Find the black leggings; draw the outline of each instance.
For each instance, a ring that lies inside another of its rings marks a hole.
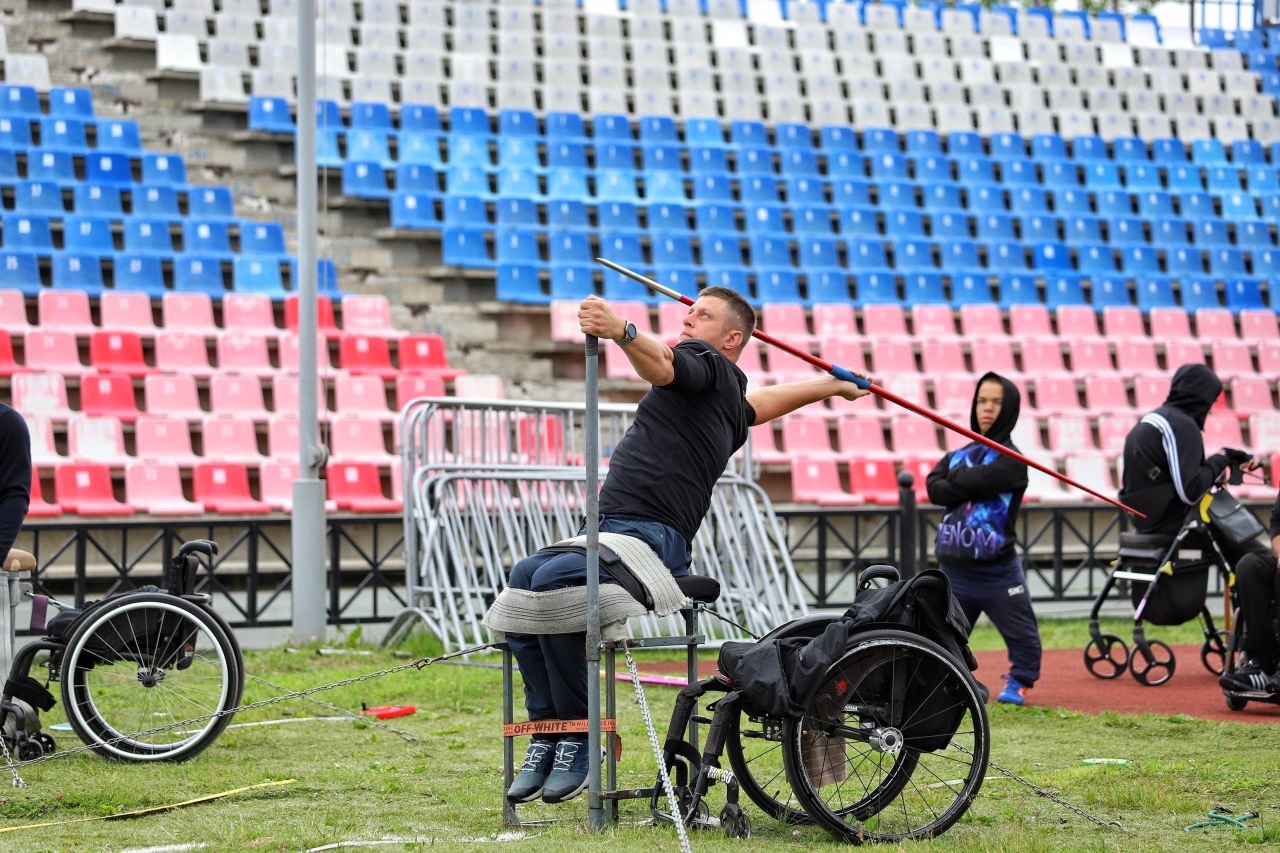
[[[1272,621],[1272,609],[1275,602],[1280,601],[1280,574],[1277,570],[1277,559],[1270,550],[1255,539],[1249,549],[1234,561],[1236,598],[1240,609],[1240,618],[1245,632],[1241,647],[1248,656],[1273,666],[1280,657],[1280,642]]]

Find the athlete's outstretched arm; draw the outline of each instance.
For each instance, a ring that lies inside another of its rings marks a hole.
[[[831,376],[825,376],[814,379],[759,388],[749,392],[745,397],[757,414],[753,425],[762,424],[816,402],[835,396],[853,400],[869,395],[870,391]]]
[[[661,387],[670,384],[675,377],[672,350],[663,342],[640,331],[634,341],[621,348],[641,378],[653,385]],[[589,296],[581,304],[579,312],[580,327],[584,333],[615,342],[623,336],[628,320],[617,315],[605,300],[595,296]]]

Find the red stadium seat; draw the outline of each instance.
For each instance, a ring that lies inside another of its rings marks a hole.
[[[1151,330],[1151,337],[1156,340],[1167,341],[1175,339],[1185,339],[1192,338],[1189,316],[1185,309],[1174,307],[1153,307],[1150,312]]]
[[[135,507],[115,498],[113,483],[109,465],[100,463],[69,463],[61,466],[55,471],[55,491],[58,503],[64,511],[84,516],[122,516],[135,514]]]
[[[215,413],[204,420],[202,434],[202,459],[222,462],[258,462],[262,458],[258,447],[256,426],[253,419],[242,415],[224,414]]]
[[[92,321],[89,297],[85,291],[67,289],[41,290],[37,298],[38,315],[40,328],[47,331],[65,331],[77,335],[87,337],[99,329]]]
[[[260,421],[267,419],[269,415],[265,402],[261,381],[257,376],[232,373],[218,373],[211,378],[209,386],[210,408],[213,415],[237,415]]]
[[[1102,494],[1115,494],[1117,489],[1108,458],[1100,453],[1083,453],[1066,457],[1065,463],[1065,473],[1075,481],[1087,486]],[[1073,490],[1085,500],[1094,501],[1099,500],[1077,490]]]
[[[1067,373],[1060,343],[1055,337],[1048,339],[1023,339],[1021,344],[1022,372],[1028,376],[1061,375]]]
[[[1098,338],[1087,339],[1073,338],[1068,342],[1068,350],[1072,372],[1077,374],[1090,373],[1110,373],[1114,371],[1114,367],[1108,345],[1106,341]]]
[[[162,324],[165,329],[171,331],[184,331],[211,337],[218,335],[221,331],[214,321],[212,297],[208,293],[194,292],[166,292],[162,298]],[[233,294],[228,294],[225,299],[231,299]]]
[[[922,455],[941,454],[937,433],[937,428],[933,422],[914,414],[904,414],[893,417],[890,422],[890,432],[893,454],[900,456],[907,454]]]
[[[31,328],[26,311],[25,297],[21,291],[14,289],[0,289],[0,329],[10,334],[23,334]]]
[[[1049,455],[1041,437],[1041,423],[1039,419],[1029,415],[1024,409],[1019,419],[1015,424],[1010,436],[1014,443],[1025,456],[1043,457]]]
[[[878,334],[871,342],[871,371],[873,376],[889,375],[914,374],[917,370],[912,341],[889,338],[881,338]]]
[[[458,460],[463,462],[493,464],[509,464],[515,461],[512,456],[508,424],[498,412],[486,410],[464,410],[454,413],[453,432],[453,449]]]
[[[1280,327],[1277,322],[1276,314],[1272,310],[1250,309],[1243,309],[1239,314],[1241,329],[1241,339],[1254,342],[1280,340]]]
[[[297,373],[300,369],[300,337],[294,333],[282,333],[279,339],[279,356],[280,370],[291,373]],[[316,364],[319,375],[323,376],[331,374],[334,370],[331,358],[328,339],[318,335],[316,339]]]
[[[201,421],[208,413],[201,409],[195,376],[185,373],[166,374],[154,373],[145,377],[143,390],[145,407],[148,412],[183,418],[189,421]]]
[[[641,378],[624,351],[615,346],[601,346],[599,353],[604,368],[603,377],[611,380],[634,381],[641,381]]]
[[[321,294],[317,296],[317,332],[324,337],[337,337],[340,333],[336,325],[334,308],[330,297]],[[285,330],[291,332],[297,332],[299,327],[299,297],[297,293],[291,293],[286,295],[284,302],[284,312]]]
[[[796,415],[783,419],[781,447],[787,456],[794,458],[802,456],[816,458],[830,457],[837,458],[840,456],[834,451],[831,445],[828,421],[823,416],[798,413]]]
[[[250,333],[271,337],[277,336],[280,330],[275,321],[274,311],[270,297],[260,293],[227,293],[222,300],[222,327],[225,332]]]
[[[12,407],[24,414],[44,414],[59,423],[71,416],[64,376],[57,372],[14,373],[11,380]]]
[[[1010,331],[1011,336],[1024,341],[1037,338],[1050,338],[1055,337],[1051,324],[1049,312],[1046,306],[1035,304],[1020,304],[1009,306]]]
[[[337,503],[338,508],[357,512],[380,513],[396,513],[402,511],[402,502],[387,497],[383,491],[381,472],[378,465],[364,462],[330,462],[326,474],[329,498]]]
[[[300,468],[298,459],[274,458],[264,461],[259,467],[259,484],[262,501],[268,504],[270,508],[292,513],[293,503],[293,485],[300,475]],[[327,511],[336,511],[337,507],[335,502],[326,500],[325,505]]]
[[[192,449],[189,423],[185,418],[159,414],[144,414],[139,417],[135,425],[135,447],[137,459],[168,460],[184,467],[190,467],[198,461]]]
[[[384,421],[395,419],[395,413],[388,408],[384,381],[375,376],[351,376],[339,375],[335,381],[335,411],[340,414],[345,413],[361,414]]]
[[[465,371],[449,367],[447,360],[444,339],[438,335],[408,335],[400,341],[398,349],[399,366],[401,371],[434,374],[440,375],[446,382],[461,376]]]
[[[33,465],[44,467],[55,467],[65,462],[66,458],[57,452],[52,420],[48,416],[39,414],[28,414],[24,416],[30,438],[30,451]]]
[[[813,306],[814,337],[822,341],[834,338],[854,338],[859,335],[852,305],[845,303],[836,304],[830,303],[818,303]]]
[[[119,373],[100,373],[86,375],[80,383],[81,411],[88,416],[112,416],[126,423],[131,423],[137,419],[139,412],[134,391],[133,380],[127,375]]]
[[[1048,419],[1049,449],[1055,456],[1062,457],[1070,454],[1093,451],[1097,449],[1093,441],[1090,419],[1083,415],[1062,415]]]
[[[878,418],[844,415],[837,423],[837,444],[840,455],[844,458],[886,457],[890,455],[886,445],[883,427]]]
[[[210,376],[214,371],[210,364],[206,337],[202,332],[166,329],[157,331],[154,346],[156,370],[167,373],[180,373],[202,378]]]
[[[443,379],[437,375],[430,375],[402,373],[396,377],[396,404],[397,410],[402,411],[410,400],[423,397],[444,397],[446,393]]]
[[[342,321],[341,329],[344,334],[352,334],[377,335],[385,337],[401,337],[406,333],[396,329],[392,324],[389,298],[379,294],[345,294],[341,300]]]
[[[645,303],[637,301],[614,301],[609,304],[614,312],[620,317],[632,323],[636,326],[638,333],[653,334],[653,329],[651,321],[649,308]]]
[[[1100,450],[1109,457],[1119,457],[1123,452],[1124,444],[1128,434],[1139,421],[1139,416],[1135,414],[1103,414],[1097,419]]]
[[[1237,336],[1234,316],[1230,310],[1225,308],[1197,308],[1195,313],[1196,337],[1202,341],[1236,340]]]
[[[917,304],[912,307],[912,327],[914,336],[923,340],[951,340],[957,338],[954,314],[950,306],[938,304]]]
[[[804,307],[796,303],[767,303],[762,306],[759,316],[759,326],[761,330],[798,348],[808,351],[817,341],[817,337],[809,332]],[[623,314],[628,320],[632,315]]]
[[[275,372],[275,368],[270,363],[267,338],[257,332],[246,332],[237,327],[235,331],[230,331],[217,338],[217,371],[224,373],[232,372],[260,376],[268,376]]]
[[[1258,374],[1254,370],[1252,355],[1248,343],[1235,339],[1217,339],[1212,341],[1211,350],[1213,372],[1225,383],[1239,377],[1254,377]]]
[[[79,349],[74,332],[60,330],[49,330],[41,328],[28,331],[24,337],[24,360],[26,370],[41,372],[52,372],[72,376],[79,376],[86,372],[86,367],[81,363]]]
[[[14,354],[11,337],[8,331],[0,329],[0,376],[11,376],[23,369],[17,363]]]
[[[1035,503],[1058,503],[1076,499],[1068,491],[1059,480],[1035,468],[1028,466],[1028,485],[1023,496],[1024,502]],[[1054,463],[1052,459],[1044,457],[1035,457],[1037,462],[1054,469]],[[1076,494],[1084,494],[1074,490]]]
[[[814,366],[800,357],[775,347],[769,347],[767,353],[769,368],[769,373],[774,383],[783,383],[801,381],[814,378],[819,375]]]
[[[658,320],[655,335],[669,346],[675,346],[683,330],[683,322],[688,313],[688,307],[679,302],[665,301],[658,304]],[[576,343],[581,344],[584,338],[578,325],[577,315],[579,302],[565,302],[566,307],[565,311],[569,316],[567,323],[572,327],[573,337],[569,339]],[[554,308],[557,303],[553,302],[553,323],[554,321]],[[572,306],[571,313],[567,307]]]
[[[1246,449],[1250,446],[1245,443],[1239,418],[1231,414],[1219,414],[1211,412],[1206,418],[1203,433],[1204,446],[1207,454],[1212,454],[1225,447]]]
[[[1160,374],[1146,374],[1134,377],[1135,409],[1144,414],[1157,408],[1163,404],[1169,393],[1171,382],[1171,376]]]
[[[1116,374],[1097,374],[1085,377],[1084,388],[1086,410],[1092,415],[1123,413],[1131,412],[1124,380]]]
[[[1104,306],[1102,313],[1103,336],[1110,340],[1118,340],[1124,338],[1146,338],[1146,331],[1141,310],[1135,306],[1113,306]]]
[[[822,358],[830,363],[852,370],[866,372],[867,365],[861,341],[838,338],[824,338],[820,343],[819,350]]]
[[[1228,383],[1231,397],[1231,408],[1239,417],[1244,418],[1253,413],[1274,411],[1275,407],[1273,402],[1271,385],[1268,380],[1258,376],[1236,377]]]
[[[373,375],[388,379],[394,378],[398,371],[392,363],[389,346],[386,338],[352,334],[343,337],[340,343],[340,367],[352,375]]]
[[[1280,380],[1280,341],[1262,340],[1257,343],[1258,373],[1269,381],[1275,381]]]
[[[370,462],[385,466],[389,465],[395,456],[387,450],[381,422],[372,420],[359,415],[336,416],[331,422],[329,429],[329,445],[335,460],[341,462]]]
[[[1123,378],[1131,378],[1141,374],[1149,374],[1161,372],[1157,359],[1154,340],[1123,340],[1116,342],[1116,369]]]
[[[971,352],[974,376],[980,376],[988,372],[995,372],[1009,378],[1020,375],[1021,371],[1017,368],[1011,341],[1006,337],[999,337],[995,339],[976,339],[971,342]]]
[[[1084,339],[1089,340],[1097,339],[1099,335],[1097,313],[1092,306],[1084,305],[1064,305],[1057,308],[1056,315],[1058,336],[1068,340]]]
[[[958,420],[968,426],[977,381],[971,376],[939,376],[934,379],[934,410],[954,420]],[[988,369],[983,366],[983,373]]]
[[[150,297],[146,293],[125,291],[105,290],[100,297],[100,318],[102,329],[133,332],[145,338],[153,336],[156,332]]]
[[[136,333],[104,330],[92,333],[90,340],[90,363],[97,370],[123,373],[135,377],[143,377],[155,370],[146,364],[144,357],[141,337]]]
[[[873,330],[874,334],[867,336],[877,340],[886,338],[909,337],[906,325],[905,314],[902,306],[897,304],[868,304],[863,306],[863,319],[864,329]]]
[[[882,388],[907,401],[923,407],[928,407],[925,379],[920,375],[906,375],[898,374],[879,378],[877,384]],[[902,407],[881,398],[877,398],[883,407],[878,411],[881,417],[890,417],[903,411]],[[869,400],[853,401],[850,408],[860,412],[868,412],[872,411],[867,404]]]
[[[1280,412],[1250,414],[1247,422],[1249,427],[1250,441],[1251,446],[1262,450],[1280,447]]]
[[[959,311],[961,336],[971,341],[982,339],[989,340],[1006,336],[1003,319],[999,306],[992,304],[965,304],[960,307]]]
[[[28,518],[44,518],[60,516],[63,512],[62,506],[57,503],[46,502],[43,498],[43,489],[39,469],[33,466],[30,493],[30,503],[26,514]]]
[[[581,344],[585,343],[585,336],[581,330],[578,317],[581,302],[570,300],[553,300],[550,305],[551,341]],[[663,331],[663,338],[670,346],[674,344],[682,329],[682,325],[676,325],[673,332]],[[672,303],[668,306],[660,306],[659,318],[661,322],[664,318],[660,307],[667,307],[679,310],[679,318],[681,322],[687,310],[683,305]],[[443,348],[440,356],[443,360]]]
[[[1192,340],[1173,340],[1166,343],[1165,360],[1171,371],[1182,365],[1191,364],[1206,364],[1204,349],[1198,341]]]
[[[193,473],[193,484],[194,498],[208,509],[219,514],[238,515],[252,515],[269,513],[271,509],[269,505],[254,498],[251,493],[246,464],[234,462],[203,462],[195,466]]]
[[[122,424],[119,419],[112,417],[90,417],[82,415],[74,415],[69,419],[67,431],[68,443],[68,455],[77,461],[92,462],[115,466],[123,466],[129,457],[125,449]]]
[[[851,490],[871,503],[883,505],[893,505],[899,503],[899,490],[894,462],[890,459],[860,458],[850,460],[848,464]]]
[[[841,484],[838,465],[834,458],[813,458],[802,457],[794,459],[791,467],[792,499],[797,502],[817,504],[821,506],[853,506],[864,502],[863,496],[845,491]]]
[[[298,416],[291,414],[280,414],[271,418],[268,424],[268,450],[267,455],[272,458],[284,458],[297,460],[300,453],[300,426]]]
[[[516,424],[516,450],[521,464],[550,465],[565,465],[578,463],[577,459],[570,460],[565,445],[564,425],[562,419],[555,415],[539,415],[525,414],[518,417]]]
[[[753,459],[761,465],[788,464],[792,458],[790,454],[782,452],[778,448],[774,430],[773,423],[769,422],[750,427],[751,451]]]
[[[300,376],[294,372],[284,374],[277,374],[271,378],[272,410],[276,416],[283,414],[297,414],[300,409]],[[318,379],[317,384],[316,407],[317,418],[323,422],[329,418],[328,402],[323,379]]]
[[[172,461],[138,460],[129,463],[125,470],[125,490],[126,500],[142,512],[159,516],[187,516],[204,514],[204,506],[196,502],[188,501],[183,494],[182,480],[178,465]]]
[[[902,458],[902,466],[904,471],[910,473],[915,481],[913,485],[916,496],[917,503],[928,503],[927,478],[942,457],[941,452],[930,455],[910,455]]]
[[[962,345],[958,339],[945,340],[925,339],[921,345],[921,357],[922,371],[926,374],[934,377],[947,374],[969,374],[965,361]]]

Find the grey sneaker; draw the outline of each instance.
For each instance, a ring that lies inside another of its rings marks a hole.
[[[589,761],[586,738],[566,737],[559,741],[556,748],[552,770],[546,781],[542,794],[543,801],[547,803],[559,803],[574,798],[586,788],[588,783]]]
[[[534,800],[542,795],[556,753],[556,741],[536,738],[531,741],[525,760],[507,793],[507,799],[514,803],[526,803]]]

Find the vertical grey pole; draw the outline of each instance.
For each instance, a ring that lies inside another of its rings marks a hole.
[[[586,373],[585,382],[586,402],[584,422],[584,445],[586,473],[585,494],[586,509],[587,611],[586,644],[588,699],[588,742],[589,760],[588,793],[589,823],[591,831],[602,831],[606,822],[606,812],[603,805],[601,777],[601,704],[599,668],[601,656],[601,632],[599,606],[599,517],[598,498],[599,456],[598,337],[588,335],[586,339]]]
[[[299,299],[300,396],[298,417],[301,436],[299,479],[293,484],[292,549],[291,586],[294,642],[304,642],[311,638],[325,639],[327,620],[325,588],[325,483],[318,478],[326,456],[317,439],[317,249],[316,216],[317,177],[316,160],[316,105],[315,0],[298,0],[297,10],[299,46],[296,150],[297,184],[298,275],[295,284]]]

